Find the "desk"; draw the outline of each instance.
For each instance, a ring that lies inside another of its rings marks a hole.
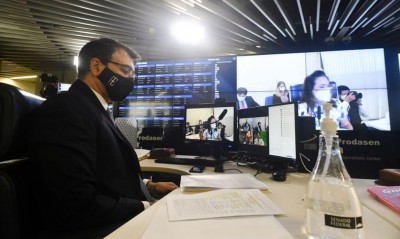
[[[304,224],[306,212],[304,204],[305,204],[306,185],[309,178],[309,174],[297,173],[289,173],[286,182],[277,182],[270,179],[271,175],[263,173],[256,176],[256,178],[270,186],[270,190],[265,192],[268,197],[282,209],[284,210],[286,214],[275,217],[294,238],[306,238]],[[393,212],[393,215],[385,216],[386,212],[377,214],[376,212],[387,209],[378,202],[372,201],[365,205],[364,200],[369,195],[363,195],[359,194],[363,204],[363,216],[365,232],[365,239],[374,239],[378,238],[387,239],[400,239],[400,217]],[[128,239],[141,238],[157,209],[160,205],[164,205],[166,200],[162,199],[106,237],[106,239]],[[150,171],[170,173],[175,173],[183,175],[189,174],[189,170],[192,166],[184,165],[155,164],[153,159],[147,159],[140,162],[143,171]],[[226,162],[223,169],[238,169],[245,173],[255,174],[255,170],[239,167],[233,162]],[[361,189],[374,184],[374,180],[365,180],[355,179],[354,181]],[[204,173],[214,173],[212,167],[206,167]],[[240,173],[233,170],[229,170],[224,173]],[[183,193],[178,189],[171,193]],[[248,238],[251,238],[251,231]],[[215,238],[219,238],[217,233]]]

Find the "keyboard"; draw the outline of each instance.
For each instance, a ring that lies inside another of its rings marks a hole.
[[[157,163],[172,164],[189,165],[193,165],[215,167],[213,166],[217,165],[217,161],[216,160],[201,158],[192,158],[172,157],[163,157],[165,158],[155,159],[156,164]]]

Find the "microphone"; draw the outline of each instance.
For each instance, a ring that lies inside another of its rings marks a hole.
[[[224,109],[221,113],[218,118],[218,121],[220,121],[224,118],[228,111],[227,109]]]
[[[221,113],[216,121],[210,124],[216,124],[224,118],[228,111],[227,109],[224,109]],[[191,125],[185,127],[187,128],[195,126],[198,126],[203,125],[205,124],[199,124],[197,125]]]

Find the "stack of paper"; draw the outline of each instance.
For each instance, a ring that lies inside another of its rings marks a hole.
[[[181,177],[181,182],[180,186],[183,191],[206,191],[218,189],[254,189],[267,190],[268,186],[262,182],[256,179],[253,175],[249,174],[212,174],[210,175],[185,175]]]
[[[200,219],[224,217],[246,216],[265,215],[274,215],[283,214],[285,213],[258,189],[222,189],[213,191],[200,193],[191,195],[173,195],[167,198],[169,221],[174,221]]]
[[[150,152],[150,150],[144,149],[135,149],[135,151],[139,160],[141,160],[145,159],[149,156]]]
[[[244,239],[242,238],[257,239],[275,238],[284,239],[293,239],[289,232],[280,224],[274,216],[259,216],[239,217],[215,218],[204,220],[196,220],[178,221],[170,222],[168,219],[167,207],[163,205],[158,208],[158,209],[151,222],[142,237],[142,239],[196,239]]]

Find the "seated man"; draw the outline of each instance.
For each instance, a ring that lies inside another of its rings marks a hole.
[[[102,238],[149,207],[152,202],[178,187],[172,183],[142,182],[142,173],[136,153],[128,141],[116,127],[107,110],[110,102],[123,100],[132,91],[134,82],[134,62],[139,57],[136,52],[118,41],[106,37],[89,42],[80,50],[79,57],[78,78],[67,92],[50,97],[40,106],[33,116],[30,135],[30,149],[29,156],[33,162],[32,179],[38,204],[43,217],[46,234],[40,238]]]
[[[237,89],[237,109],[243,109],[260,106],[251,96],[247,96],[247,89],[243,87],[241,87]]]
[[[189,122],[186,122],[186,135],[190,135],[194,134],[194,131],[192,125],[191,127]]]

